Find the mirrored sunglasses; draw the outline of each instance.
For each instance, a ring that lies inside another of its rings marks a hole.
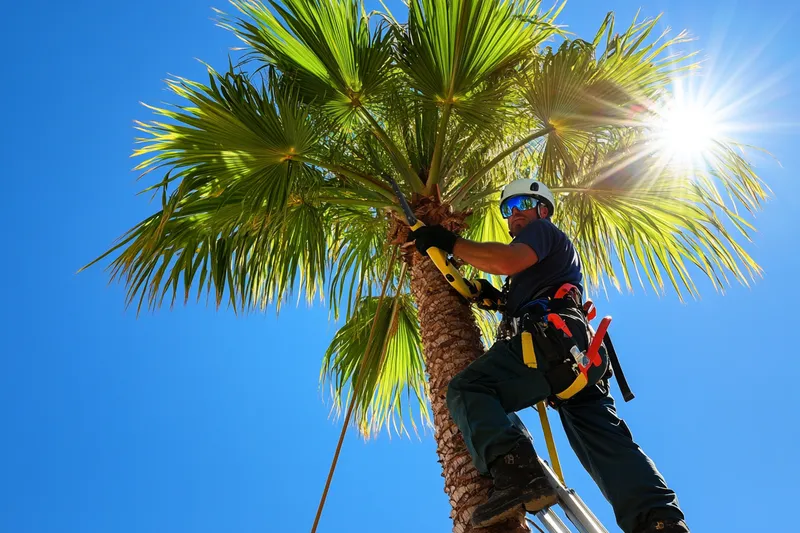
[[[508,219],[512,214],[513,207],[521,211],[535,208],[539,202],[537,198],[530,196],[514,196],[503,201],[500,206],[500,210],[503,218]]]

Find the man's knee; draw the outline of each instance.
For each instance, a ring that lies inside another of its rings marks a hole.
[[[454,405],[459,401],[463,388],[463,382],[462,373],[459,373],[451,379],[448,385],[446,393],[446,401],[448,408],[452,411]]]
[[[448,408],[451,412],[463,402],[463,396],[468,390],[471,382],[474,381],[474,376],[470,378],[471,371],[467,368],[462,371],[452,378],[448,385],[446,396],[446,401]]]

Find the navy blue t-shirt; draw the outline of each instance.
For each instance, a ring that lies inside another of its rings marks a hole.
[[[531,301],[545,288],[556,288],[565,283],[571,283],[583,290],[580,259],[572,243],[564,232],[559,229],[549,219],[536,219],[527,224],[513,240],[511,244],[522,243],[531,247],[538,256],[538,261],[530,267],[510,277],[506,303],[506,315],[513,316],[526,304]]]

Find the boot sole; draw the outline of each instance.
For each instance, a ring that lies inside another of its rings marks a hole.
[[[512,518],[516,515],[520,515],[524,514],[524,504],[519,504],[497,515],[495,515],[481,522],[472,521],[472,526],[475,528],[485,528],[505,521]]]
[[[557,495],[554,491],[553,494],[536,497],[532,495],[523,495],[517,499],[517,501],[508,509],[498,514],[493,515],[481,521],[472,520],[472,526],[476,528],[484,528],[504,521],[511,518],[524,510],[533,513],[535,513],[547,507],[554,505],[559,500]]]
[[[534,514],[546,508],[556,504],[558,501],[558,496],[554,491],[552,494],[539,497],[532,500],[526,501],[524,505],[527,512],[534,513]]]

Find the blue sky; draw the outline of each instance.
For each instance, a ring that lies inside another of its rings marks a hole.
[[[233,37],[213,24],[211,6],[229,9],[228,3],[143,0],[135,3],[43,2],[6,5],[1,25],[4,176],[6,200],[0,214],[6,242],[0,266],[5,295],[0,306],[0,417],[3,427],[0,451],[0,533],[285,532],[309,531],[340,427],[330,416],[317,382],[321,357],[334,331],[324,309],[293,308],[243,317],[201,303],[137,316],[123,308],[124,288],[110,285],[101,267],[76,275],[75,271],[151,210],[132,171],[133,120],[152,117],[139,103],[167,101],[163,80],[169,73],[199,79],[205,74],[196,57],[224,69]],[[613,293],[598,302],[601,312],[614,315],[614,340],[638,399],[619,408],[635,436],[677,492],[694,532],[794,532],[796,481],[799,476],[796,382],[800,372],[795,337],[798,255],[800,80],[793,37],[800,17],[789,1],[754,3],[616,0],[603,2],[571,1],[560,20],[580,36],[590,37],[608,9],[626,24],[640,6],[645,16],[665,12],[664,25],[691,30],[707,62],[707,84],[750,99],[732,111],[736,121],[760,125],[740,137],[771,151],[782,165],[759,156],[758,169],[775,194],[755,221],[758,231],[747,248],[764,268],[764,276],[749,287],[733,285],[723,297],[702,281],[703,299],[686,303],[639,289],[632,295]],[[380,437],[367,443],[349,434],[319,531],[448,532],[448,507],[430,433],[418,439]],[[575,460],[558,427],[557,436],[567,478],[612,531],[616,531],[608,505]],[[531,412],[522,414],[537,436],[539,431]]]

